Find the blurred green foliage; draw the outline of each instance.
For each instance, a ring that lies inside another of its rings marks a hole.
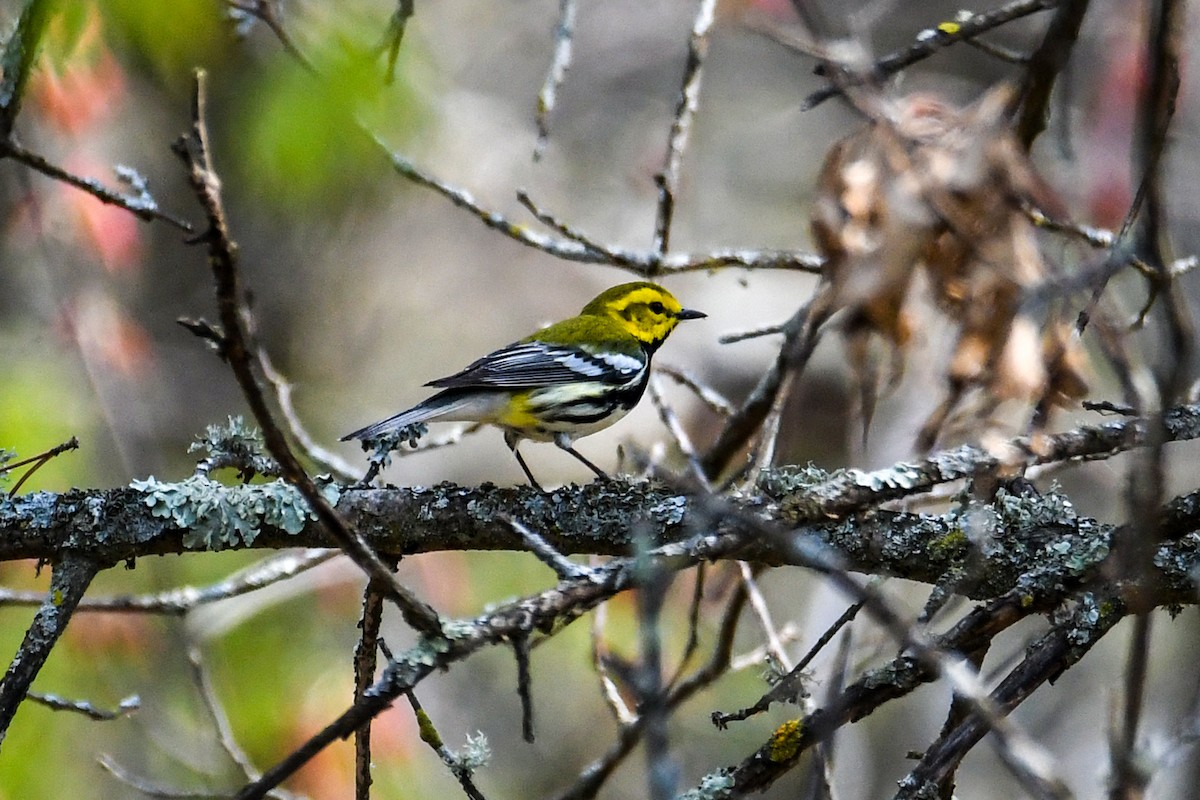
[[[387,124],[380,134],[401,142],[418,129],[422,111],[413,91],[403,78],[385,87],[383,59],[348,35],[335,35],[310,56],[317,78],[285,54],[274,55],[252,78],[240,95],[232,128],[238,132],[237,167],[249,193],[286,211],[329,210],[370,200],[372,184],[390,173],[374,142],[356,125],[359,120]]]
[[[230,27],[225,20],[225,4],[214,0],[105,0],[99,5],[108,35],[122,42],[139,58],[142,67],[160,81],[178,88],[182,81],[189,81],[191,72],[194,68],[211,64],[213,58],[218,57],[231,37]]]
[[[10,358],[5,361],[3,379],[0,383],[0,444],[16,452],[15,461],[36,455],[77,436],[84,442],[92,438],[98,421],[85,400],[88,394],[87,388],[78,384],[78,368],[66,362],[70,360],[30,356],[26,358]],[[75,486],[88,486],[97,483],[92,462],[85,449],[70,451],[45,463],[21,488],[21,492],[43,489],[59,491]],[[9,474],[10,486],[18,481],[27,467],[22,467]],[[0,354],[9,349],[0,344]],[[48,407],[53,407],[53,413],[47,413]]]

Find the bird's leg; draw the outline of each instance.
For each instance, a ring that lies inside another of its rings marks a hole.
[[[546,492],[535,479],[522,456],[517,448],[518,438],[505,432],[505,441],[521,467],[531,486],[540,492]]]
[[[602,480],[611,480],[610,476],[573,448],[571,440],[564,433],[559,433],[554,437],[554,442],[559,448],[572,455],[583,464],[596,474],[596,476]]]

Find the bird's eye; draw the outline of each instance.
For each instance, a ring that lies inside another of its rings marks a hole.
[[[660,314],[664,313],[665,309],[663,303],[656,301],[649,304],[649,308],[652,312],[656,314]]]

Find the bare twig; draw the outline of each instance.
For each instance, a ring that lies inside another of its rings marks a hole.
[[[0,743],[5,736],[21,702],[65,629],[85,591],[100,568],[100,564],[77,554],[68,554],[53,564],[51,585],[4,676],[0,681]]]
[[[514,222],[501,213],[483,206],[465,189],[454,186],[419,168],[408,158],[390,148],[377,134],[366,132],[389,160],[394,170],[407,180],[435,191],[456,206],[469,212],[488,227],[522,244],[563,260],[617,266],[644,277],[712,270],[727,267],[750,269],[777,269],[819,273],[824,260],[814,254],[795,251],[736,249],[721,249],[708,252],[661,254],[655,251],[638,251],[609,246],[600,246],[585,238],[586,244],[573,237],[552,237]],[[555,220],[551,227],[574,231]],[[548,224],[554,218],[539,210]]]
[[[132,695],[121,700],[116,708],[101,708],[86,700],[76,700],[65,698],[54,694],[29,691],[26,698],[31,701],[57,711],[67,711],[81,714],[90,719],[98,721],[109,721],[126,717],[134,713],[140,709],[141,701],[137,695]]]
[[[0,139],[0,159],[11,158],[53,179],[84,191],[103,203],[119,207],[144,220],[160,220],[190,234],[193,230],[192,224],[181,218],[160,209],[151,196],[143,191],[137,196],[123,194],[107,188],[96,179],[82,177],[52,163],[40,155],[24,147],[15,141]]]
[[[315,69],[309,60],[304,56],[288,33],[282,21],[281,13],[279,8],[280,0],[227,0],[230,8],[258,19],[264,23],[278,40],[286,52],[311,74],[316,74]]]
[[[506,522],[521,538],[526,547],[545,564],[555,571],[560,580],[586,578],[593,574],[591,570],[573,562],[557,550],[544,538],[519,521],[506,514],[499,514],[500,518]]]
[[[218,741],[224,751],[242,772],[246,780],[255,780],[260,777],[260,773],[244,750],[237,741],[228,717],[217,695],[199,649],[193,647],[187,652],[193,680],[200,694],[202,703],[212,722],[217,734]]]
[[[743,561],[738,561],[738,567],[740,576],[751,608],[758,619],[767,641],[767,653],[781,671],[790,671],[792,667],[791,661],[787,654],[764,597],[758,587],[754,567]]]
[[[397,6],[389,20],[385,41],[387,56],[385,83],[391,85],[394,81],[399,52],[408,22],[415,12],[415,5],[414,0],[397,0]]]
[[[256,347],[255,355],[265,378],[273,389],[276,401],[289,432],[305,456],[314,462],[319,469],[330,473],[343,482],[354,483],[362,479],[362,472],[341,457],[319,444],[308,432],[301,421],[292,402],[292,388],[287,378],[277,371],[264,348]]]
[[[743,584],[738,583],[723,614],[717,641],[712,654],[706,664],[671,689],[665,702],[668,709],[673,710],[726,673],[730,667],[734,640],[739,620],[747,598]],[[636,715],[622,720],[617,741],[599,758],[582,770],[573,785],[555,796],[554,800],[588,800],[594,798],[608,778],[641,741],[646,727],[645,715]]]
[[[681,385],[691,390],[710,410],[723,417],[727,417],[735,413],[735,408],[729,400],[688,371],[672,365],[656,363],[653,368],[655,372],[665,375]]]
[[[9,492],[9,497],[15,497],[23,484],[39,469],[52,459],[65,452],[78,449],[79,443],[77,437],[71,437],[71,439],[35,456],[13,462],[5,462],[0,465],[0,474],[28,464],[33,464],[13,486]]]
[[[433,722],[418,700],[414,692],[410,690],[404,693],[407,697],[417,719],[421,739],[432,748],[449,768],[459,782],[469,800],[486,800],[473,781],[471,770],[450,752]]]
[[[517,693],[520,701],[522,713],[521,725],[522,729],[522,737],[527,743],[535,742],[534,715],[532,693],[531,664],[531,644],[529,631],[519,630],[510,637],[517,669]]]
[[[601,685],[601,692],[607,706],[619,724],[625,725],[636,720],[637,716],[626,703],[608,669],[607,662],[609,657],[604,641],[604,633],[607,621],[608,603],[602,603],[595,608],[590,629],[591,653],[592,664]]]
[[[812,661],[836,635],[842,628],[855,618],[862,607],[862,602],[855,602],[826,629],[809,650],[790,671],[753,705],[732,713],[712,712],[712,722],[719,728],[726,728],[730,722],[745,720],[751,716],[767,711],[773,703],[788,701],[804,691],[801,683],[805,677],[804,672]]]
[[[1077,40],[1080,27],[1089,5],[1089,0],[1061,0],[1053,15],[1041,44],[1029,58],[1026,66],[1021,94],[1021,109],[1015,128],[1018,138],[1028,151],[1036,138],[1045,128],[1050,96],[1058,76],[1065,67]]]
[[[727,469],[736,455],[753,437],[774,406],[776,399],[787,380],[803,369],[816,346],[821,327],[832,312],[830,292],[823,283],[812,299],[798,310],[785,326],[784,341],[774,362],[736,413],[727,420],[717,439],[702,459],[706,474],[713,479]]]
[[[670,234],[683,157],[688,144],[692,121],[698,107],[704,59],[707,53],[709,33],[714,19],[716,0],[699,0],[688,43],[688,51],[682,87],[676,105],[663,170],[655,177],[658,188],[658,201],[652,250],[664,256],[670,249]]]
[[[100,766],[120,782],[134,789],[142,795],[160,800],[225,800],[228,796],[222,792],[204,791],[192,791],[156,783],[131,772],[108,755],[102,754],[97,759]]]
[[[296,553],[283,553],[268,557],[214,584],[203,587],[181,587],[154,594],[99,597],[88,597],[80,601],[77,610],[81,612],[93,611],[108,612],[151,613],[170,615],[183,615],[199,606],[242,595],[290,578],[340,555],[340,551],[329,549],[312,549]],[[45,599],[42,593],[0,589],[0,607],[37,605]]]
[[[851,78],[848,83],[840,82],[812,93],[806,97],[802,104],[803,110],[808,110],[833,97],[840,95],[845,88],[877,82],[904,69],[957,42],[969,39],[1013,21],[1059,5],[1057,0],[1014,0],[999,7],[976,14],[965,12],[954,21],[940,24],[936,28],[924,30],[917,34],[916,41],[906,49],[887,55],[876,61],[867,74]]]
[[[354,659],[354,692],[353,699],[355,704],[362,702],[365,693],[374,682],[379,648],[379,637],[385,597],[384,588],[373,580],[368,582],[364,590],[362,615],[359,622],[360,636],[355,648]],[[364,725],[355,731],[355,800],[370,800],[372,780],[371,732],[372,720],[368,720]],[[410,699],[415,703],[415,696]]]
[[[399,606],[406,622],[425,634],[440,635],[440,621],[435,611],[398,582],[383,562],[344,521],[326,500],[296,458],[272,415],[252,366],[251,345],[247,331],[251,329],[241,287],[237,261],[237,248],[231,236],[220,193],[220,182],[212,163],[205,117],[205,72],[197,70],[192,129],[177,141],[174,148],[187,167],[193,189],[206,214],[208,227],[200,239],[207,245],[215,283],[225,347],[224,352],[260,428],[268,450],[280,465],[283,476],[301,492],[310,507],[339,545],[368,575],[387,587],[389,598]]]
[[[711,486],[700,462],[695,449],[690,439],[672,408],[666,403],[657,375],[652,374],[649,380],[648,390],[651,400],[668,432],[687,462],[690,476],[694,479],[706,490],[711,490]]]
[[[744,330],[722,335],[718,340],[719,343],[725,345],[773,335],[784,334],[787,330],[787,323],[760,326],[750,330]]]
[[[558,88],[562,85],[572,60],[572,51],[576,14],[576,0],[560,0],[558,20],[554,32],[555,47],[551,65],[537,99],[535,118],[538,133],[533,154],[534,161],[540,160],[546,148],[549,138],[549,117],[556,105]]]

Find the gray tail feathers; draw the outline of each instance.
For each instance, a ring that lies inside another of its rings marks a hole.
[[[465,396],[460,392],[452,390],[441,392],[412,408],[341,437],[341,441],[356,439],[362,440],[390,433],[406,426],[440,419],[457,420],[456,413],[469,406],[471,398]]]

